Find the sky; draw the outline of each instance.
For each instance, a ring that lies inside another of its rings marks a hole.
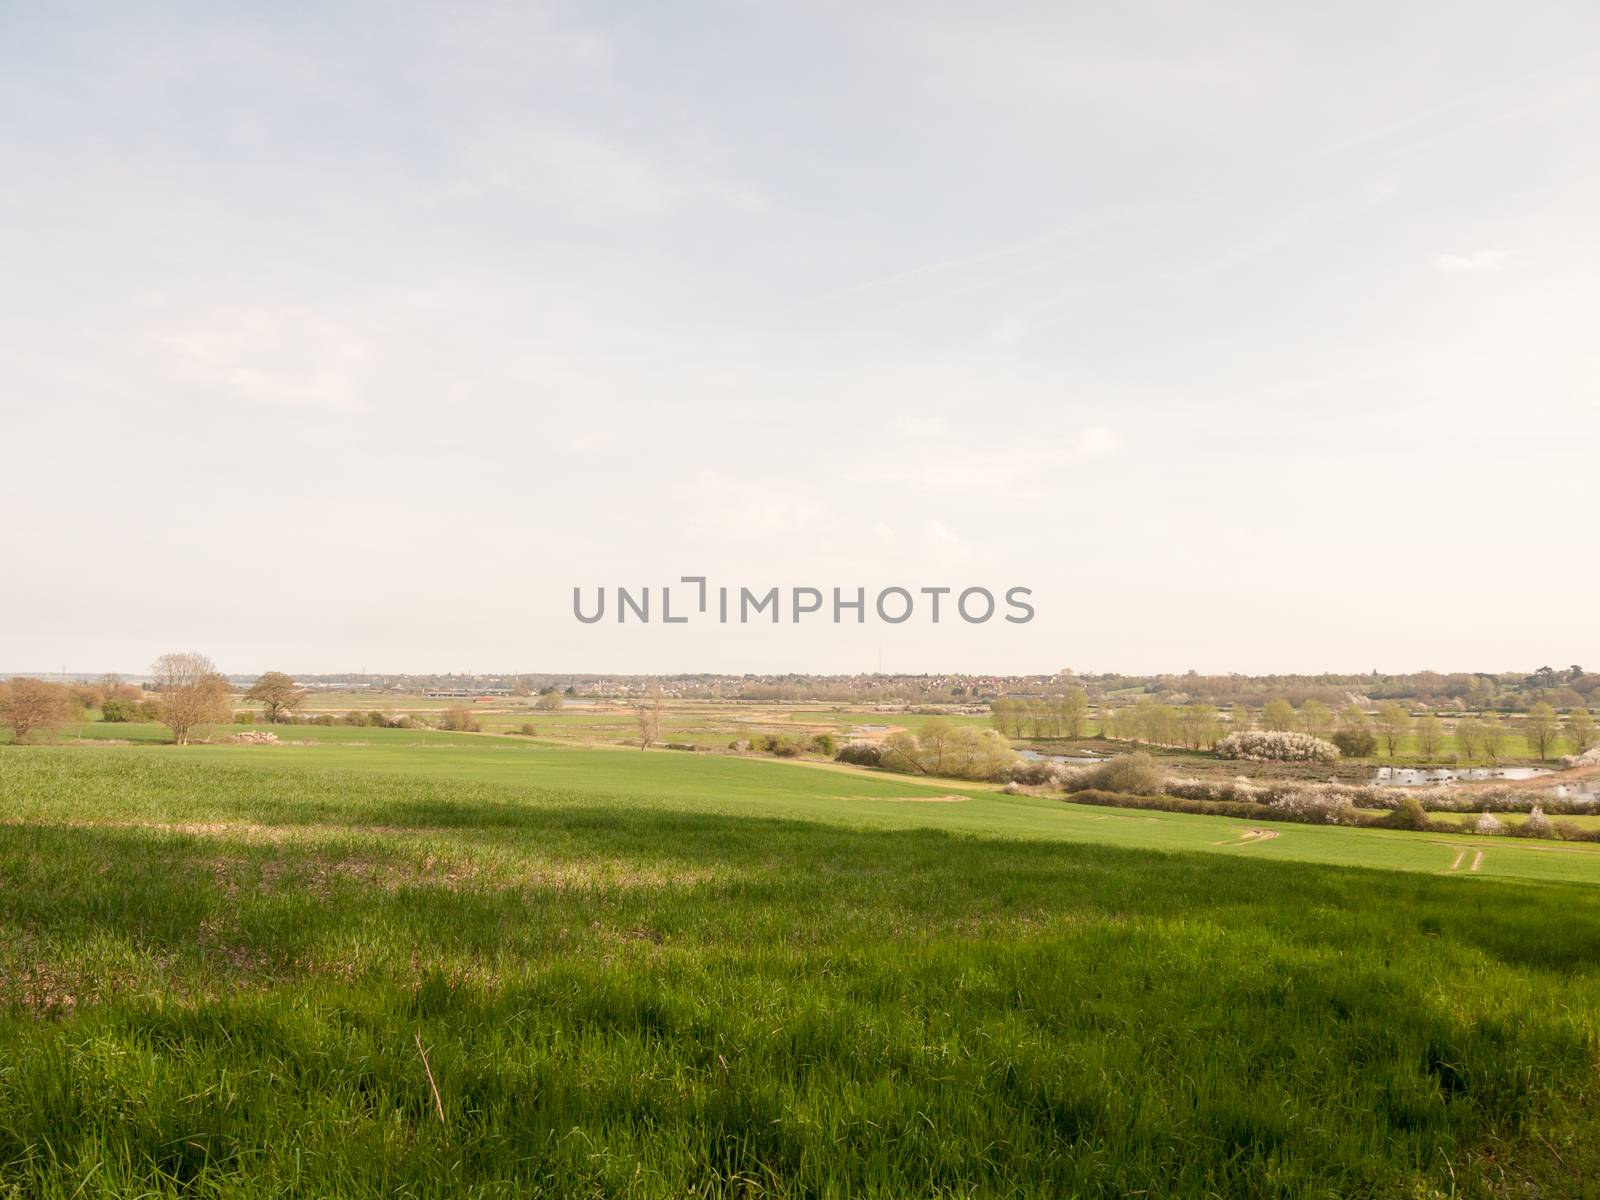
[[[0,3],[0,671],[141,671],[164,650],[200,649],[227,671],[1247,671],[1519,669],[1600,661],[1600,335],[1600,5],[1572,2],[1264,3],[531,3]],[[1031,587],[1033,622],[579,624],[572,588],[661,587],[692,573],[729,587]]]

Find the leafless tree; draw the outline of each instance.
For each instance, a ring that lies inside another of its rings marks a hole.
[[[636,716],[638,724],[641,751],[646,750],[660,738],[662,711],[662,697],[658,691],[644,698],[636,706]]]
[[[228,720],[230,687],[208,656],[192,652],[163,654],[151,668],[160,694],[160,720],[172,730],[176,744],[185,746],[197,730],[207,725]]]
[[[24,743],[32,734],[53,732],[65,719],[67,712],[66,690],[59,685],[31,678],[16,678],[6,682],[0,682],[0,725],[11,728],[15,743]]]

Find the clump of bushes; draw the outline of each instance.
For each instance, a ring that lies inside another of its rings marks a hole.
[[[1072,774],[1074,768],[1060,762],[1051,760],[1021,760],[1012,766],[1006,773],[1007,780],[1018,785],[1039,786],[1064,786]]]
[[[995,781],[1005,778],[1018,759],[1006,739],[995,730],[956,725],[943,717],[927,720],[918,732],[900,731],[890,735],[880,748],[880,765],[887,769],[909,774],[928,775],[971,780]]]
[[[1119,794],[1154,795],[1163,792],[1166,781],[1165,772],[1150,754],[1140,751],[1113,757],[1105,762],[1092,767],[1071,769],[1062,786],[1069,792],[1095,791]]]
[[[1405,796],[1382,821],[1385,827],[1416,831],[1426,831],[1434,827],[1420,801],[1415,796]]]
[[[1378,746],[1377,738],[1369,731],[1364,729],[1347,729],[1335,732],[1331,737],[1331,741],[1344,757],[1357,758],[1373,757],[1376,753]]]
[[[834,761],[858,766],[877,767],[881,765],[881,748],[877,743],[868,741],[853,741],[845,743],[838,748],[834,756]]]
[[[1216,752],[1221,758],[1261,762],[1334,762],[1340,757],[1341,751],[1337,745],[1305,733],[1290,731],[1250,730],[1231,733],[1216,744]]]
[[[114,723],[125,723],[134,719],[136,709],[135,704],[125,699],[115,698],[109,698],[104,701],[101,711],[101,717],[102,721]]]
[[[1309,791],[1299,791],[1273,800],[1269,805],[1277,819],[1310,824],[1326,824],[1352,826],[1362,824],[1360,815],[1348,799]]]
[[[445,710],[439,719],[437,727],[442,731],[461,732],[478,732],[482,729],[480,723],[472,711],[464,706],[454,706]]]

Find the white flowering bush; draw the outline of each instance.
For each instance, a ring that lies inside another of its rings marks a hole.
[[[1332,743],[1305,733],[1286,731],[1251,731],[1233,732],[1216,744],[1216,753],[1222,758],[1261,762],[1333,762],[1340,757],[1340,750]]]
[[[1486,811],[1482,813],[1474,824],[1474,831],[1481,835],[1490,836],[1501,835],[1504,831],[1504,823],[1491,813]]]
[[[1311,824],[1356,825],[1360,823],[1359,815],[1349,800],[1339,796],[1309,790],[1292,793],[1271,801],[1270,807],[1283,815],[1282,819]]]
[[[1556,836],[1551,822],[1540,807],[1534,806],[1519,830],[1523,836],[1542,838],[1548,838]]]

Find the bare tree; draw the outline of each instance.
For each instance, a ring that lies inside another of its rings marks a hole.
[[[186,745],[193,734],[204,726],[228,720],[230,687],[208,656],[192,652],[163,654],[151,668],[160,694],[160,720],[172,730],[177,745]]]
[[[32,734],[52,732],[67,718],[67,701],[65,689],[59,685],[31,678],[16,678],[0,684],[0,725],[12,729],[14,741],[19,744],[27,741]]]
[[[646,750],[660,738],[662,711],[662,697],[658,691],[644,698],[636,706],[636,715],[638,726],[641,752]]]
[[[244,698],[261,703],[268,722],[278,722],[299,708],[306,700],[306,692],[296,686],[292,678],[283,672],[270,671],[258,677]]]

